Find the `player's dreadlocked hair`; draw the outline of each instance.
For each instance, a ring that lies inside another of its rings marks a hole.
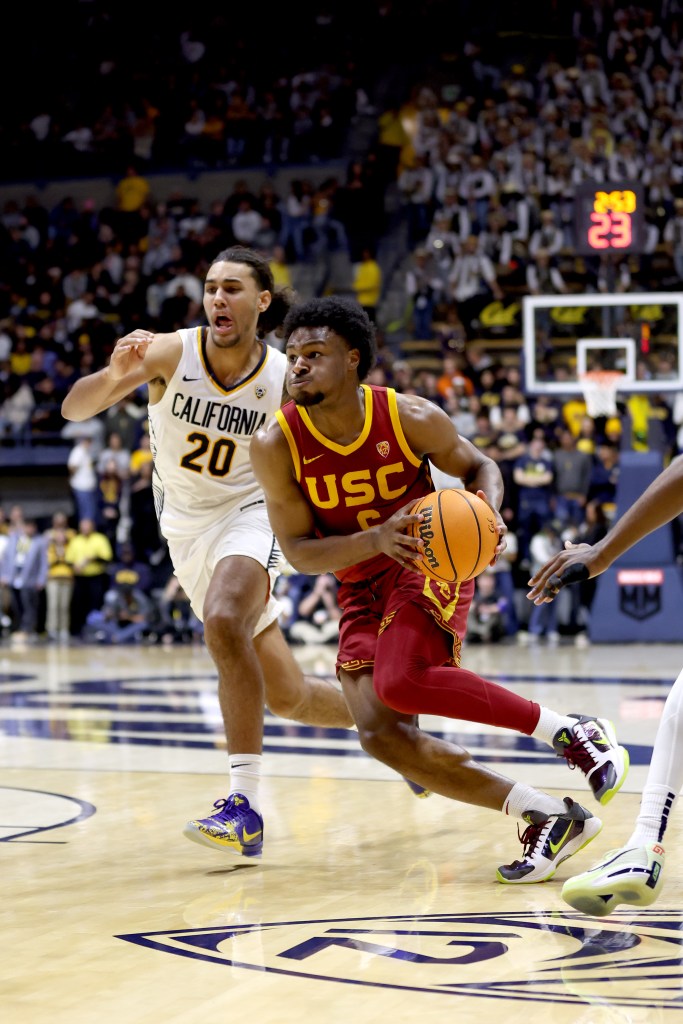
[[[257,337],[262,338],[281,327],[290,309],[296,301],[296,295],[290,288],[276,289],[268,261],[263,255],[256,251],[243,246],[236,245],[223,250],[216,256],[211,265],[220,262],[240,263],[248,266],[260,291],[268,290],[271,294],[271,302],[268,308],[259,315],[257,326]]]
[[[350,348],[358,350],[360,355],[358,370],[359,379],[363,380],[375,364],[377,353],[374,326],[365,311],[355,300],[336,297],[315,298],[302,304],[293,306],[286,317],[282,331],[285,342],[295,330],[301,327],[327,327],[344,339]]]

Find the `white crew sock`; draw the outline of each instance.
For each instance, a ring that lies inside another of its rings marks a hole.
[[[503,813],[522,819],[525,812],[532,810],[543,812],[549,816],[555,814],[566,812],[566,807],[563,801],[521,783],[516,783],[507,795],[504,805],[501,809]]]
[[[546,743],[552,747],[554,738],[558,731],[563,728],[571,728],[576,726],[577,722],[575,718],[560,714],[546,707],[541,705],[539,719],[536,727],[531,735],[535,738],[539,739]]]
[[[662,841],[675,801],[683,786],[683,670],[678,676],[668,694],[654,741],[652,757],[641,799],[640,809],[633,834],[626,845],[630,846]]]
[[[673,806],[677,795],[667,787],[659,785],[646,785],[642,795],[639,813],[633,834],[624,846],[630,847],[653,843],[662,842]]]
[[[259,788],[262,762],[262,755],[250,754],[229,754],[230,774],[230,794],[239,793],[245,796],[249,801],[250,807],[260,814]]]

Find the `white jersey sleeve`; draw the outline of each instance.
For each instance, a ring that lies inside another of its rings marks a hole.
[[[204,327],[179,330],[183,345],[181,358],[161,400],[148,406],[151,446],[154,459],[154,495],[162,534],[169,540],[203,531],[230,510],[265,500],[253,474],[249,459],[249,444],[254,433],[269,421],[281,404],[286,362],[285,354],[263,343],[262,359],[247,377],[227,390],[213,374],[205,353],[206,333]]]

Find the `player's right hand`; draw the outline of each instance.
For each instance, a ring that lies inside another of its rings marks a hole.
[[[373,528],[377,531],[380,550],[397,561],[403,567],[419,574],[421,570],[416,567],[415,560],[424,546],[424,542],[406,532],[410,526],[422,521],[422,515],[411,514],[410,510],[414,504],[413,500],[396,512],[381,525]]]
[[[154,338],[154,333],[146,330],[137,329],[117,341],[110,360],[109,369],[109,376],[114,380],[123,379],[129,373],[139,367],[151,342]]]

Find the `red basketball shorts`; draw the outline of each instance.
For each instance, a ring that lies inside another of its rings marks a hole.
[[[460,584],[444,584],[403,568],[395,562],[390,568],[374,577],[358,582],[340,584],[337,599],[342,611],[336,669],[352,674],[373,669],[378,637],[391,628],[392,621],[399,610],[409,604],[428,613],[434,625],[435,637],[439,642],[434,644],[435,664],[448,664],[459,665],[461,645],[466,632],[468,611],[474,594],[475,583],[473,579]],[[425,635],[425,647],[429,649],[429,637]]]

